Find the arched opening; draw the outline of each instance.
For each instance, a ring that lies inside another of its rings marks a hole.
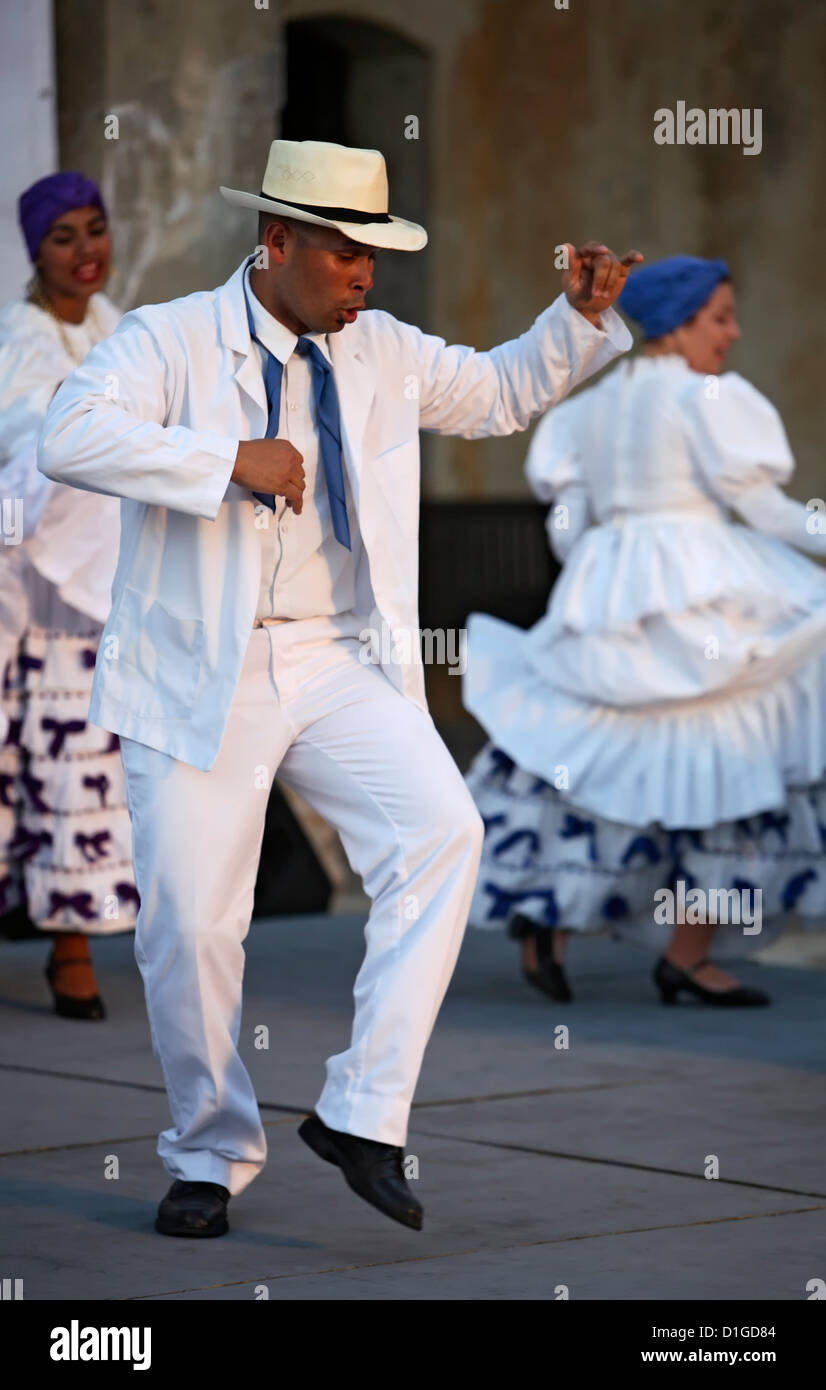
[[[293,21],[286,25],[286,98],[280,118],[280,138],[296,140],[311,139],[381,150],[386,159],[390,192],[390,212],[428,226],[428,122],[430,61],[426,51],[390,29],[360,20],[325,17]],[[417,253],[381,251],[377,257],[370,307],[386,309],[400,319],[421,325],[427,299],[428,247]],[[409,138],[413,116],[418,124],[417,138]]]

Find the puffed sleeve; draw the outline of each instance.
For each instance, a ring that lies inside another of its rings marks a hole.
[[[585,480],[581,472],[578,439],[579,434],[578,423],[583,407],[583,396],[579,395],[549,410],[540,420],[533,434],[525,462],[525,471],[528,484],[539,501],[551,504],[546,519],[546,529],[551,549],[561,564],[592,520]]]
[[[61,372],[55,365],[54,344],[48,337],[35,331],[28,336],[7,337],[0,344],[0,497],[20,515],[23,529],[18,539],[26,539],[31,533],[45,499],[54,486],[37,470],[37,439],[47,408],[61,380]]]
[[[826,556],[826,534],[819,529],[820,515],[781,491],[794,472],[794,460],[780,415],[772,403],[738,373],[728,372],[715,379],[699,375],[680,396],[690,435],[693,458],[710,494],[723,505],[734,509],[749,526],[815,555]]]
[[[36,439],[49,404],[62,379],[62,373],[55,365],[54,345],[46,335],[34,333],[25,338],[8,338],[0,343],[0,461],[5,462],[32,438]]]

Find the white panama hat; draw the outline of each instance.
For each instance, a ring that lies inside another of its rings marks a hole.
[[[377,150],[355,148],[327,142],[277,140],[272,141],[260,195],[220,186],[221,195],[231,204],[274,214],[281,213],[301,221],[335,228],[354,240],[380,248],[416,251],[427,245],[427,232],[419,225],[388,213],[388,184],[384,156]]]

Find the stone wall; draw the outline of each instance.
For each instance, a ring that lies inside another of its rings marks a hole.
[[[744,334],[729,362],[773,398],[783,415],[800,466],[791,491],[804,498],[824,494],[822,376],[826,331],[818,257],[826,194],[826,4],[818,0],[570,0],[566,9],[544,0],[283,0],[258,10],[252,0],[130,0],[58,0],[56,8],[60,134],[62,159],[100,177],[113,206],[117,272],[111,292],[123,304],[174,296],[222,281],[248,248],[249,222],[219,199],[217,183],[254,188],[284,100],[283,35],[287,21],[342,17],[383,26],[420,47],[430,62],[427,108],[417,113],[427,156],[427,288],[417,321],[427,330],[483,349],[521,333],[559,290],[552,249],[563,240],[600,236],[620,251],[636,245],[650,260],[679,251],[727,257],[733,269]],[[424,491],[429,497],[523,497],[526,434],[506,440],[435,440],[426,457]],[[683,100],[688,106],[762,109],[762,151],[750,157],[736,146],[656,145],[654,112]],[[398,140],[399,111],[383,98],[375,106],[373,146]],[[104,114],[120,115],[120,141],[103,140]],[[383,304],[380,274],[371,303]]]
[[[275,0],[265,9],[232,0],[57,0],[55,7],[59,131],[62,167],[77,167],[98,180],[111,211],[114,253],[108,294],[123,307],[170,299],[223,282],[256,241],[256,213],[230,207],[217,191],[220,184],[257,191],[283,99],[282,25]],[[106,138],[113,116],[117,118],[117,139]]]
[[[558,291],[552,248],[564,240],[598,236],[620,251],[635,245],[649,260],[677,252],[726,257],[733,268],[743,333],[729,364],[771,397],[782,413],[799,466],[791,490],[802,498],[824,494],[822,374],[826,351],[826,317],[817,269],[826,208],[826,5],[820,0],[575,0],[564,10],[550,0],[416,0],[284,0],[284,18],[345,12],[392,26],[432,53],[432,108],[422,115],[431,143],[429,296],[421,325],[449,339],[484,348],[520,334]],[[423,483],[428,496],[525,496],[522,466],[528,436],[503,441],[436,440]],[[762,151],[750,157],[734,146],[654,144],[654,112],[682,100],[690,107],[762,108]]]

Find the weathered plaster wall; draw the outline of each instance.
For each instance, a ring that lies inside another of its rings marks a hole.
[[[451,340],[486,347],[522,332],[558,290],[551,249],[562,240],[600,236],[616,249],[638,246],[650,260],[679,251],[728,258],[735,277],[744,334],[729,363],[771,396],[782,412],[799,463],[793,489],[799,497],[823,496],[826,482],[823,447],[826,316],[818,271],[821,235],[826,216],[826,5],[816,0],[571,0],[569,10],[557,9],[553,0],[421,0],[413,7],[405,0],[284,0],[283,17],[352,12],[391,25],[432,50],[434,67],[430,129],[432,154],[430,287],[425,326]],[[429,496],[524,496],[522,465],[528,436],[508,440],[436,442],[425,486]],[[657,146],[653,139],[655,111],[683,100],[691,107],[762,108],[763,152],[749,157],[733,146]]]
[[[621,251],[634,244],[652,259],[678,251],[727,256],[734,272],[744,336],[730,363],[771,396],[783,414],[800,465],[793,489],[801,497],[824,494],[822,386],[826,331],[819,266],[826,197],[826,4],[813,0],[572,0],[566,11],[550,0],[283,0],[264,11],[245,1],[57,0],[60,131],[62,158],[100,176],[114,207],[119,269],[112,293],[126,303],[171,297],[223,280],[248,247],[248,224],[221,202],[218,182],[255,187],[280,105],[283,22],[315,15],[348,17],[383,24],[423,46],[431,55],[430,109],[419,113],[429,142],[428,292],[418,320],[426,330],[482,348],[520,334],[559,290],[552,248],[562,240],[599,236]],[[424,489],[429,496],[524,496],[522,471],[527,435],[504,441],[436,440],[427,465]],[[694,106],[763,109],[763,152],[748,157],[737,147],[654,144],[654,111],[683,100]],[[122,112],[119,150],[102,139],[102,112]],[[381,148],[383,112],[377,111],[374,144]],[[382,304],[380,277],[372,303]]]
[[[107,291],[122,306],[170,299],[223,282],[255,242],[255,214],[232,208],[218,193],[219,184],[257,190],[283,98],[281,23],[276,0],[265,10],[232,0],[56,0],[59,137],[63,167],[78,167],[99,180],[112,214],[115,269]],[[118,116],[118,139],[105,138],[105,117]]]

